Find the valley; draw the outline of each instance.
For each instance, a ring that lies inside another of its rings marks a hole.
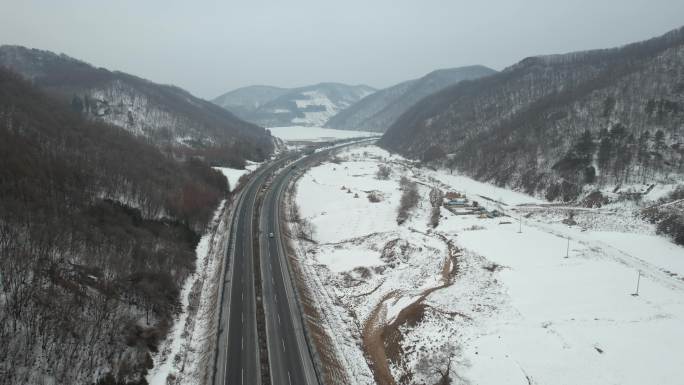
[[[455,382],[486,384],[553,383],[559,374],[572,383],[678,383],[678,377],[672,369],[682,364],[673,341],[682,338],[684,279],[681,248],[656,234],[656,228],[635,214],[651,200],[647,193],[639,206],[620,201],[595,210],[579,206],[549,206],[536,198],[475,181],[444,169],[432,170],[373,146],[363,146],[340,151],[301,176],[291,196],[299,214],[290,224],[296,235],[297,260],[322,316],[322,325],[335,343],[331,348],[344,364],[346,378],[338,383],[372,384],[439,383],[441,374],[450,371]],[[460,193],[499,216],[458,215],[433,202],[436,191]],[[419,196],[406,221],[397,227],[397,212],[406,183],[415,183]],[[432,218],[434,207],[440,207],[436,227]],[[389,176],[385,179],[378,170],[387,165]],[[640,273],[639,295],[634,295]]]
[[[681,2],[654,0],[657,4],[612,0],[597,4],[468,3],[370,2],[320,3],[315,1],[203,3],[121,2],[97,3],[75,0],[69,4],[27,1],[4,6],[0,16],[0,279],[0,385],[442,385],[681,384],[684,364],[684,169],[684,32]]]

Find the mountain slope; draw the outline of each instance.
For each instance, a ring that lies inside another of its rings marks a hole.
[[[326,127],[341,129],[363,130],[383,132],[402,114],[421,99],[433,93],[464,80],[474,79],[496,73],[496,71],[483,66],[470,66],[450,69],[445,69],[434,71],[421,78],[407,81],[376,92],[362,99],[353,105],[334,116],[326,123]]]
[[[212,100],[212,102],[232,112],[238,116],[243,116],[257,109],[266,103],[290,92],[290,89],[277,87],[256,85],[240,88],[226,93]]]
[[[229,110],[245,120],[267,127],[273,127],[299,125],[306,126],[322,126],[328,119],[364,97],[374,92],[373,88],[363,85],[352,86],[338,83],[322,83],[314,85],[291,89],[286,89],[263,86],[251,86],[232,91],[213,100],[213,102]]]
[[[609,185],[626,185],[658,181],[674,183],[681,180],[683,171],[684,103],[684,27],[657,38],[619,48],[528,58],[498,74],[477,80],[463,82],[425,98],[401,116],[384,135],[380,142],[383,147],[417,158],[443,161],[474,177],[554,199],[572,200],[587,190]]]
[[[6,67],[20,74],[35,85],[72,104],[73,109],[91,119],[95,119],[119,126],[136,135],[147,138],[157,145],[202,150],[219,147],[232,154],[229,160],[234,165],[244,159],[261,160],[273,150],[271,137],[264,129],[243,121],[230,113],[177,87],[157,84],[131,75],[95,67],[64,55],[57,55],[51,52],[15,46],[1,46],[0,51],[0,67]]]
[[[200,234],[227,193],[226,178],[195,158],[182,162],[161,153],[159,149],[114,126],[85,119],[13,73],[0,69],[0,345],[0,384],[92,384],[109,372],[122,383],[136,383],[152,365],[150,354],[165,336],[179,308],[180,286],[195,267],[195,248]]]

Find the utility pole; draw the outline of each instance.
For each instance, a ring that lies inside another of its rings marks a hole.
[[[639,290],[640,282],[641,272],[639,269],[638,273],[638,277],[637,281],[636,292],[631,295],[633,296],[639,296]]]
[[[520,213],[519,222],[519,229],[518,233],[522,233],[522,213]]]

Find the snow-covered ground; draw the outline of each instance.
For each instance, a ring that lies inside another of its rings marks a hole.
[[[319,125],[323,125],[332,116],[333,116],[347,105],[339,106],[332,102],[325,93],[315,90],[302,92],[302,96],[306,98],[295,100],[296,105],[298,109],[303,110],[304,117],[300,118],[298,117],[293,119],[292,122],[296,124]],[[308,111],[306,107],[310,107],[311,105],[316,107],[315,111]]]
[[[395,381],[431,385],[439,380],[438,371],[449,367],[454,384],[680,384],[684,358],[684,249],[657,235],[653,227],[634,216],[629,204],[616,204],[598,209],[574,209],[574,225],[567,225],[568,211],[545,206],[535,198],[448,173],[412,167],[411,163],[372,145],[341,151],[338,163],[327,162],[311,169],[299,180],[295,199],[301,217],[312,226],[309,236],[316,242],[298,240],[299,263],[310,276],[308,283],[327,317],[323,322],[348,370],[349,383],[372,385],[374,376],[389,384],[378,364],[373,373],[365,357],[388,357],[387,371]],[[507,216],[483,219],[472,215],[456,215],[442,207],[440,223],[434,230],[428,225],[432,208],[428,197],[432,188],[463,193],[487,208],[504,212]],[[398,180],[403,176],[418,183],[420,202],[401,227],[396,220],[401,193]],[[389,179],[380,181],[375,174],[380,164],[392,167]],[[377,329],[392,337],[378,352]],[[641,271],[639,296],[633,295]],[[375,204],[367,198],[371,193],[381,200]],[[524,218],[519,234],[519,217]]]
[[[246,169],[237,169],[225,167],[213,167],[222,173],[227,178],[229,185],[231,191],[237,187],[239,179],[244,175],[248,174],[252,172],[258,168],[262,164],[257,162],[247,161]]]
[[[325,141],[337,139],[343,139],[361,137],[366,137],[377,136],[380,134],[376,133],[362,131],[340,130],[319,127],[301,126],[292,126],[288,127],[277,127],[269,128],[273,136],[278,137],[285,141]]]

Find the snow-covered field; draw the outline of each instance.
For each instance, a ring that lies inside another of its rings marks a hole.
[[[292,126],[288,127],[277,127],[269,128],[273,136],[278,137],[285,141],[325,141],[337,139],[343,139],[361,137],[366,137],[377,136],[380,134],[376,133],[362,131],[340,130],[319,127],[301,126]]]
[[[257,169],[261,164],[257,162],[247,161],[246,169],[237,169],[225,167],[213,167],[219,171],[227,178],[229,185],[231,191],[235,189],[237,185],[239,180],[242,176],[250,173]]]
[[[680,384],[684,360],[684,249],[655,234],[654,228],[634,216],[630,207],[617,205],[594,209],[577,209],[574,214],[575,225],[567,225],[568,210],[545,209],[538,199],[440,171],[421,169],[372,145],[341,151],[338,163],[327,162],[311,169],[299,180],[295,199],[302,219],[311,224],[310,241],[298,240],[299,260],[326,318],[323,322],[346,369],[350,384],[393,383],[435,384],[448,366],[454,384]],[[434,229],[428,224],[432,208],[428,197],[432,188],[463,193],[489,210],[501,211],[507,216],[483,219],[472,215],[456,215],[442,207],[440,224]],[[420,201],[405,223],[397,226],[397,209],[402,195],[398,180],[403,176],[418,183]],[[375,175],[380,164],[392,167],[389,179],[380,181]],[[373,373],[365,357],[376,358]],[[639,296],[633,295],[641,271]],[[371,193],[381,200],[375,204],[367,198]],[[388,339],[378,345],[379,331]],[[382,358],[387,357],[389,364],[383,368]],[[521,234],[518,220],[522,216]]]

